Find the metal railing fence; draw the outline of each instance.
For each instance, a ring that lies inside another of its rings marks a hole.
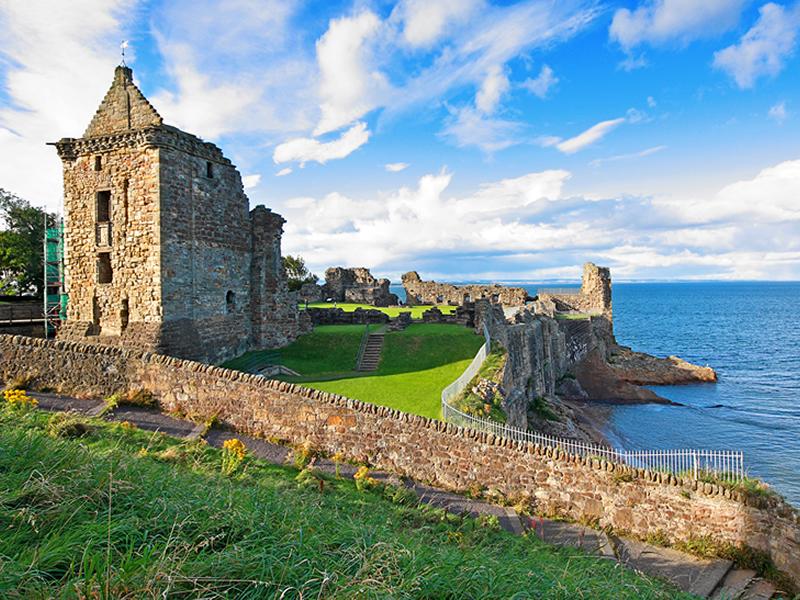
[[[491,347],[491,341],[488,330],[484,323],[484,336],[486,341],[462,375],[441,392],[442,419],[459,426],[522,442],[528,442],[545,447],[558,448],[570,454],[585,457],[592,457],[636,468],[667,473],[677,476],[701,480],[707,478],[735,483],[745,479],[744,457],[742,451],[685,449],[669,450],[623,450],[573,439],[561,438],[516,427],[481,417],[466,414],[450,404],[468,385],[478,372]]]

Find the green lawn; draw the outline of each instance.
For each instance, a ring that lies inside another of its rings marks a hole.
[[[316,303],[309,303],[309,307],[314,308],[340,308],[346,312],[354,312],[357,308],[378,310],[392,317],[396,317],[402,312],[411,313],[411,319],[422,319],[422,313],[434,307],[429,305],[421,306],[403,306],[377,307],[365,304],[343,303],[332,303],[318,302]],[[437,305],[437,308],[444,314],[450,314],[454,313],[457,307],[450,305]],[[304,304],[299,304],[302,309]]]
[[[306,386],[433,418],[440,418],[441,391],[459,376],[469,364],[485,339],[462,326],[442,324],[412,324],[404,331],[386,333],[381,363],[378,371],[366,374],[350,372],[340,374],[336,379],[316,377],[315,372],[298,370],[305,376],[299,378],[286,378],[287,381],[299,382]]]
[[[311,334],[302,336],[288,346],[277,350],[252,351],[226,362],[222,366],[233,369],[249,371],[253,368],[267,364],[282,364],[302,374],[312,373],[318,376],[326,376],[354,370],[362,336],[365,330],[366,325],[335,325],[333,326],[316,326]]]
[[[350,481],[329,478],[321,485],[314,475],[297,478],[297,470],[246,458],[243,467],[231,477],[220,473],[221,452],[198,442],[189,442],[92,420],[90,433],[79,439],[53,438],[45,432],[50,415],[37,411],[21,416],[0,408],[0,597],[6,598],[351,598],[679,598],[673,588],[574,549],[555,550],[533,536],[514,536],[498,529],[494,521],[463,518],[416,505],[414,498],[393,488],[359,492]]]

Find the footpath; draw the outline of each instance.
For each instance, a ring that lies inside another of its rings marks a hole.
[[[480,501],[411,481],[403,481],[389,472],[371,471],[370,475],[376,479],[412,489],[422,502],[444,509],[452,513],[472,516],[495,515],[505,530],[517,535],[531,531],[548,544],[582,549],[604,560],[610,560],[648,576],[666,580],[685,592],[716,600],[768,600],[776,595],[772,584],[757,577],[754,571],[736,568],[730,561],[719,559],[702,559],[671,549],[615,536],[578,524],[521,515],[512,508]],[[291,460],[291,448],[215,426],[206,431],[206,426],[161,413],[158,409],[124,405],[104,414],[105,404],[102,400],[83,400],[55,394],[29,392],[39,403],[39,409],[51,411],[71,411],[88,416],[100,416],[113,421],[127,421],[144,430],[153,431],[188,440],[203,438],[211,446],[220,448],[225,440],[236,437],[242,441],[252,455],[277,465],[285,465]],[[317,458],[313,468],[333,475],[337,467],[332,460]],[[351,465],[339,465],[340,476],[352,478],[357,469]]]

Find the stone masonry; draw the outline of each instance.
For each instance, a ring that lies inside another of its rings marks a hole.
[[[367,268],[353,268],[333,267],[326,270],[325,275],[325,283],[322,287],[323,298],[339,302],[356,303],[382,307],[398,305],[398,297],[389,291],[390,283],[388,279],[376,279]]]
[[[507,306],[523,306],[529,298],[528,293],[524,288],[501,286],[497,284],[491,285],[467,285],[459,286],[428,281],[422,281],[418,273],[413,271],[406,273],[402,276],[402,281],[407,297],[406,303],[410,305],[443,304],[460,306],[482,300],[487,300],[494,304],[501,304]]]
[[[586,313],[598,318],[593,320],[593,324],[600,334],[604,336],[609,343],[613,345],[613,321],[611,276],[609,267],[600,267],[588,261],[583,268],[582,284],[579,293],[573,294],[554,294],[543,292],[537,295],[536,312],[550,316],[554,316],[558,312],[575,312]]]
[[[283,218],[260,205],[251,212],[238,171],[216,146],[166,124],[132,81],[132,69],[120,65],[115,71],[113,83],[82,138],[65,138],[54,144],[63,162],[66,257],[65,285],[69,298],[67,318],[59,333],[59,338],[130,347],[205,361],[221,361],[250,349],[284,345],[296,337],[299,319],[295,299],[288,291],[280,257]]]
[[[245,433],[300,444],[306,442],[330,456],[339,451],[347,458],[450,490],[464,492],[479,486],[495,490],[511,501],[526,503],[535,513],[592,523],[643,538],[651,534],[662,536],[672,543],[707,537],[715,541],[747,545],[766,553],[780,568],[800,583],[800,512],[778,497],[754,498],[724,486],[608,463],[596,458],[571,455],[561,450],[507,439],[430,419],[287,383],[151,353],[68,342],[0,335],[0,378],[7,379],[22,375],[33,377],[33,386],[53,388],[63,393],[107,396],[116,391],[144,388],[156,395],[163,409],[193,416],[202,421],[212,416]]]

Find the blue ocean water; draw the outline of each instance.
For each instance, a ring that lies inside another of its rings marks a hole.
[[[719,383],[684,386],[660,386],[651,388],[662,396],[686,405],[680,407],[653,405],[615,407],[608,425],[608,437],[625,448],[675,448],[694,447],[743,450],[748,473],[766,481],[796,505],[800,505],[800,328],[798,324],[798,303],[800,299],[800,282],[634,284],[615,284],[613,288],[614,328],[619,343],[659,356],[677,355],[694,363],[712,366],[718,373]]]
[[[699,282],[692,283],[613,284],[614,329],[619,343],[658,356],[677,355],[691,362],[712,366],[718,373],[719,383],[682,386],[658,386],[654,391],[685,406],[642,405],[614,407],[605,434],[615,445],[628,449],[700,448],[742,450],[749,474],[763,479],[796,505],[800,505],[800,323],[800,282],[782,283],[760,282]],[[534,294],[537,285],[526,285]],[[403,299],[402,288],[393,288]]]

